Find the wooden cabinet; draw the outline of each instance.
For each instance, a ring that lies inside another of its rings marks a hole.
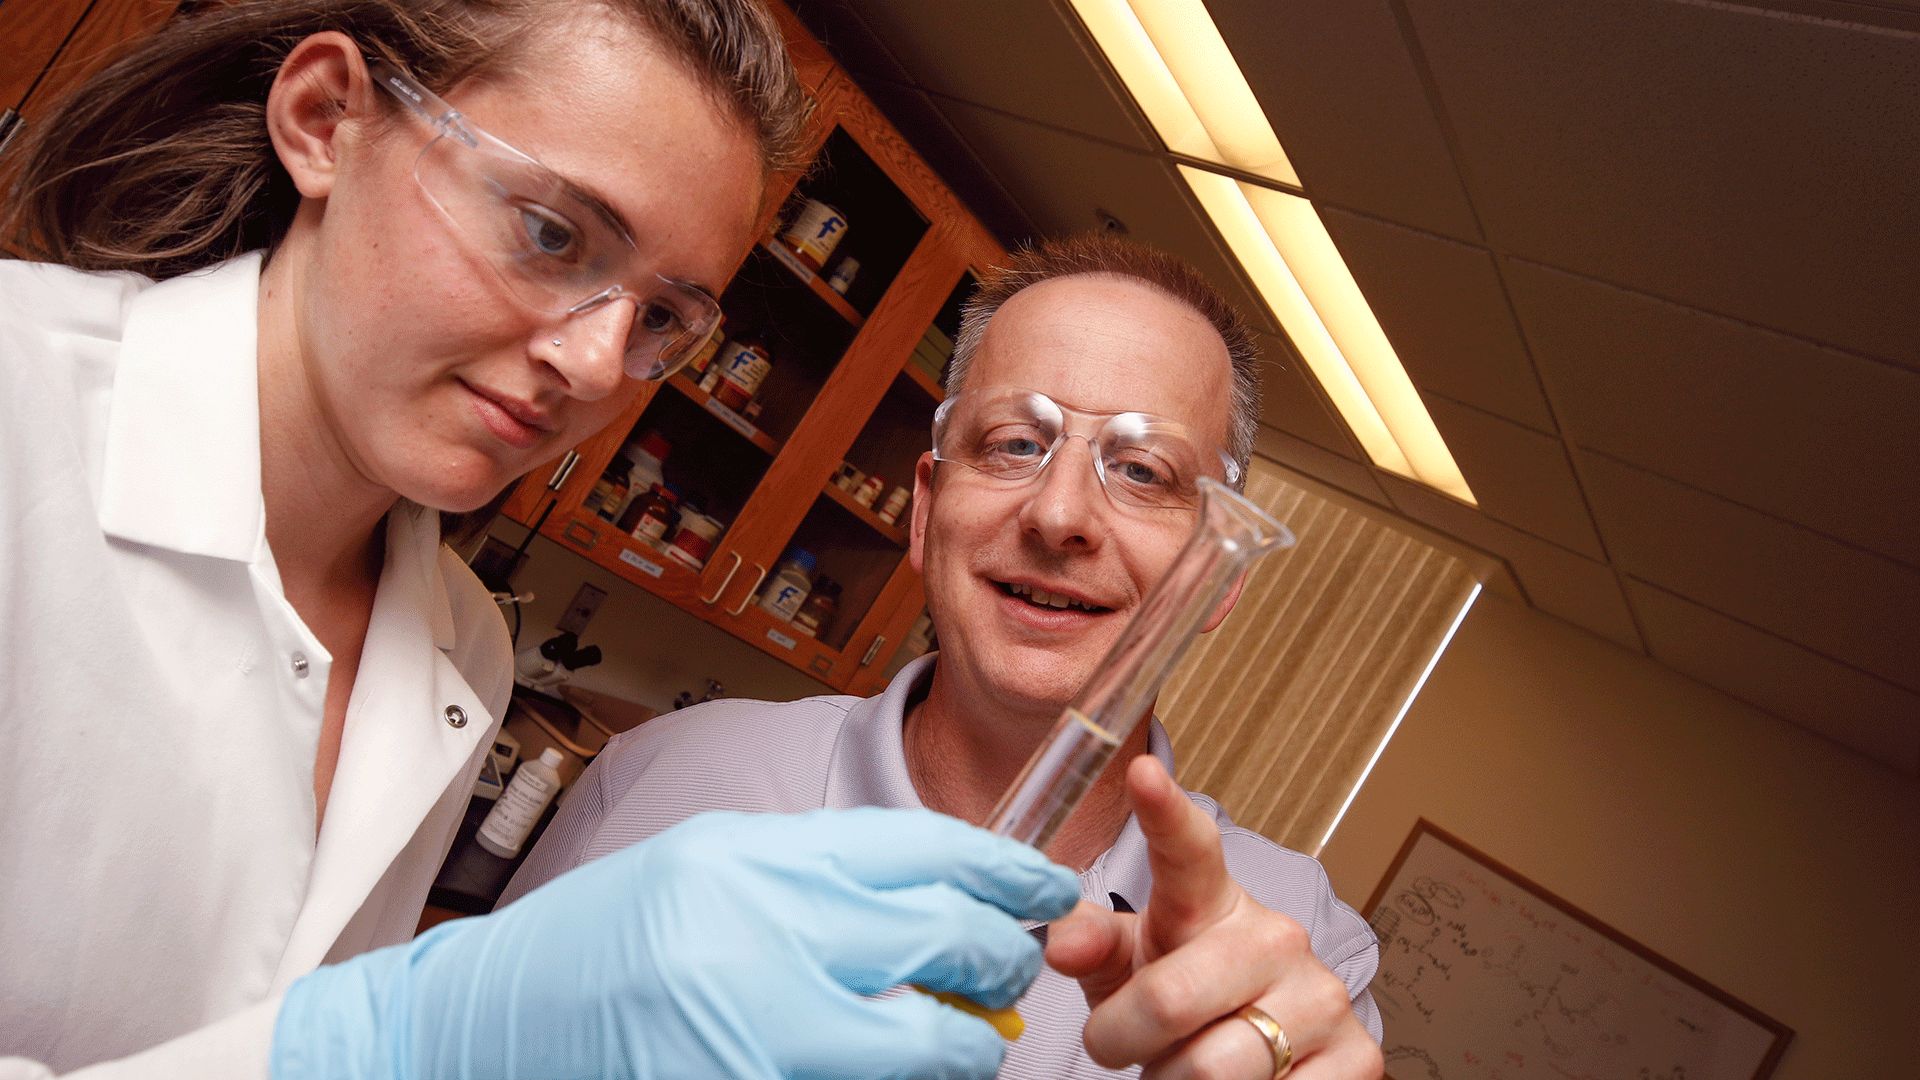
[[[751,419],[722,405],[684,374],[646,390],[621,418],[578,448],[582,458],[556,496],[549,496],[546,469],[525,479],[503,512],[523,525],[541,520],[541,534],[828,685],[862,696],[881,689],[895,652],[925,609],[921,581],[906,559],[909,509],[891,526],[876,514],[895,485],[911,488],[914,463],[929,445],[932,417],[941,395],[935,372],[913,360],[932,326],[947,341],[957,333],[959,305],[976,277],[1003,252],[811,38],[782,12],[792,47],[816,99],[809,123],[818,148],[813,166],[799,182],[783,181],[785,213],[769,215],[765,230],[721,297],[729,340],[758,337],[774,363],[755,399],[762,405]],[[701,568],[690,568],[602,516],[587,500],[602,476],[627,470],[622,448],[651,432],[671,445],[661,468],[667,483],[727,526]],[[815,639],[758,606],[757,593],[792,548],[805,549],[841,588],[838,615]],[[850,226],[823,266],[810,263],[774,235],[808,198],[840,209]],[[830,482],[844,461],[886,483],[870,508]],[[827,278],[845,256],[859,260],[859,270],[843,296],[827,287]]]
[[[30,123],[74,85],[106,64],[125,41],[150,33],[164,23],[179,6],[178,0],[0,0],[0,39],[6,46],[4,58],[0,58],[0,151],[18,121]]]
[[[891,526],[875,514],[894,485],[911,487],[913,464],[928,444],[932,415],[940,396],[936,375],[911,360],[932,326],[947,340],[957,333],[958,305],[976,275],[1003,252],[789,12],[775,6],[812,104],[809,123],[815,162],[802,176],[775,180],[758,241],[721,297],[729,338],[759,335],[774,360],[751,418],[727,408],[683,375],[644,391],[619,420],[578,447],[581,459],[555,497],[546,490],[547,469],[523,480],[504,512],[575,552],[836,688],[860,695],[878,691],[899,647],[923,611],[923,589],[906,558],[907,511]],[[11,53],[0,67],[0,107],[16,108],[30,122],[56,95],[102,65],[119,43],[155,29],[178,8],[177,0],[0,0],[0,35]],[[702,567],[689,568],[582,505],[626,443],[654,431],[672,445],[663,467],[666,480],[726,527]],[[838,615],[815,639],[756,605],[756,593],[790,547],[806,549],[841,587]],[[833,205],[848,219],[849,229],[824,266],[811,264],[773,235],[788,215],[808,197]],[[869,508],[829,483],[844,460],[887,484]],[[828,287],[828,275],[849,255],[860,265],[844,295]]]

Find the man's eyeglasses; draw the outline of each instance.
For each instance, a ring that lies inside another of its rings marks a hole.
[[[1094,472],[1112,502],[1134,508],[1196,510],[1200,504],[1199,477],[1206,476],[1230,485],[1238,484],[1240,470],[1234,461],[1212,443],[1177,422],[1140,412],[1098,413],[1065,406],[1034,390],[1004,386],[969,389],[943,401],[935,413],[933,457],[1010,484],[1022,484],[1042,472],[1069,438],[1080,437],[1089,445]]]
[[[415,161],[414,177],[471,252],[492,266],[512,293],[535,310],[567,317],[589,312],[620,298],[632,299],[636,307],[625,349],[624,368],[631,377],[646,380],[662,380],[692,357],[717,328],[721,312],[713,296],[696,286],[670,280],[637,268],[638,255],[629,233],[603,204],[529,156],[474,126],[465,116],[389,62],[370,58],[367,65],[376,82],[429,124],[436,134]]]

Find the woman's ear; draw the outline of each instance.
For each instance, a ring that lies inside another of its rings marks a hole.
[[[277,154],[303,198],[322,199],[330,194],[337,171],[343,121],[369,118],[377,107],[374,87],[358,46],[347,35],[330,30],[309,36],[296,45],[281,65],[267,99],[266,123]]]

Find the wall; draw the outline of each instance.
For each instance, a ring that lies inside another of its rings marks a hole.
[[[1365,903],[1417,818],[1423,816],[1668,958],[1795,1029],[1797,1035],[1775,1075],[1778,1080],[1913,1075],[1912,1029],[1920,1011],[1920,784],[1795,726],[1785,723],[1572,627],[1496,596],[1483,594],[1321,856],[1341,897],[1358,907]]]
[[[832,692],[830,688],[540,536],[528,549],[528,558],[512,580],[516,593],[534,592],[535,599],[525,607],[517,648],[532,647],[549,638],[583,581],[609,591],[581,638],[582,646],[599,644],[605,656],[602,664],[583,669],[570,680],[576,685],[666,711],[680,691],[702,692],[709,677],[723,680],[726,696],[784,700]],[[491,527],[492,536],[516,546],[526,534],[521,526],[502,518]]]

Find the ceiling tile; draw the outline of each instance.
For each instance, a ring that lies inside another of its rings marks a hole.
[[[1275,333],[1270,316],[1246,283],[1237,264],[1226,257],[1211,230],[1194,209],[1184,184],[1164,161],[958,102],[936,101],[976,155],[1045,235],[1084,232],[1096,226],[1095,209],[1105,209],[1128,226],[1131,237],[1187,259],[1263,332]]]
[[[1453,128],[1471,196],[1493,248],[1867,354],[1920,364],[1920,306],[1912,298],[1920,275],[1920,81],[1920,35],[1721,3],[1572,0],[1404,0]]]
[[[1326,401],[1313,377],[1284,339],[1256,333],[1255,337],[1261,352],[1262,409],[1261,420],[1265,424],[1356,461],[1365,459],[1344,424]]]
[[[897,82],[912,82],[912,74],[896,60],[885,43],[846,0],[786,0],[787,6],[843,68],[847,69],[864,86],[864,77],[877,77]]]
[[[1262,424],[1256,434],[1255,453],[1344,492],[1380,506],[1391,505],[1370,467],[1328,451],[1311,443]]]
[[[1507,301],[1491,255],[1483,249],[1323,206],[1319,213],[1415,385],[1545,432],[1557,430]]]
[[[927,94],[909,85],[871,76],[857,77],[859,86],[894,127],[901,132],[929,166],[1003,246],[1011,248],[1034,237],[1038,231],[1026,213],[981,162]]]
[[[1787,720],[1798,723],[1911,776],[1920,776],[1920,696],[1667,592],[1630,579],[1625,583],[1629,600],[1646,635],[1652,655],[1669,666]]]
[[[1512,295],[1570,441],[1916,565],[1920,564],[1920,374],[1833,350],[1511,259],[1506,268]]]
[[[1565,442],[1556,437],[1545,435],[1480,410],[1433,395],[1424,395],[1429,413],[1465,477],[1482,512],[1594,560],[1605,561],[1605,555],[1568,460]]]
[[[1053,5],[1041,3],[981,3],[976,0],[914,0],[909,4],[882,0],[851,0],[850,5],[891,49],[891,53],[929,91],[1143,151],[1159,147],[1142,126],[1130,98],[1117,94],[1105,65],[1092,63],[1077,25],[1070,25]]]
[[[1608,567],[1485,516],[1474,509],[1413,482],[1382,473],[1378,479],[1398,509],[1406,515],[1483,550],[1506,558],[1533,606],[1638,653],[1646,652],[1614,572]]]
[[[1451,236],[1474,239],[1480,236],[1442,132],[1388,3],[1357,4],[1347,0],[1293,0],[1281,7],[1268,0],[1210,0],[1207,6],[1310,194],[1317,200],[1345,206]]]
[[[1631,575],[1914,691],[1920,686],[1920,573],[1880,556],[1591,452],[1577,450],[1575,463],[1602,536],[1617,566]]]

